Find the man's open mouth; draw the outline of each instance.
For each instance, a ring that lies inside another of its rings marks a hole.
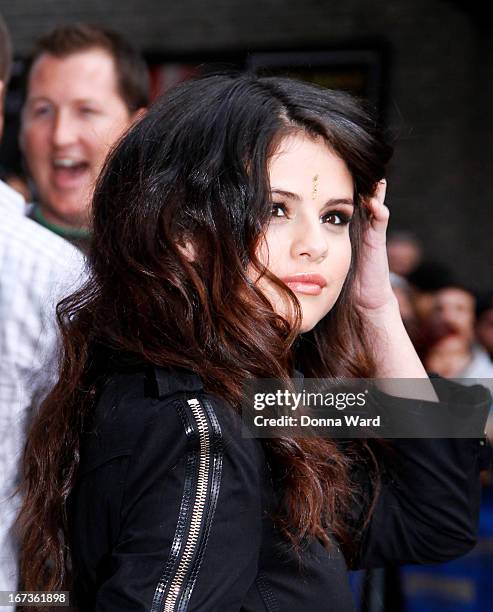
[[[73,181],[76,181],[84,176],[89,169],[89,163],[86,161],[81,159],[67,158],[57,158],[53,160],[54,178],[61,188],[62,187],[70,187]]]
[[[53,161],[53,166],[57,169],[61,169],[75,171],[79,171],[88,168],[89,165],[87,161],[69,158],[58,158]]]

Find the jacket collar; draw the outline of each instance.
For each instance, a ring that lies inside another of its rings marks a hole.
[[[194,392],[203,391],[203,385],[200,377],[191,371],[177,368],[169,369],[157,366],[153,366],[153,370],[157,385],[159,397],[168,396],[178,392]]]

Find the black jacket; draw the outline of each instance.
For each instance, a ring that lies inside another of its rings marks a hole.
[[[316,540],[306,545],[299,557],[282,539],[269,515],[276,503],[276,494],[260,440],[242,437],[238,416],[220,400],[205,393],[197,376],[155,368],[146,372],[117,375],[108,382],[102,392],[91,428],[84,436],[77,484],[68,503],[76,601],[81,612],[137,611],[252,612],[346,612],[353,609],[345,559],[336,541],[329,551]],[[399,563],[430,563],[446,561],[469,551],[475,542],[479,508],[479,469],[486,442],[472,439],[392,440],[396,461],[382,461],[383,484],[373,516],[360,541],[360,553],[354,567],[366,568]],[[489,402],[488,393],[481,388],[460,388],[468,402]],[[457,385],[437,379],[433,382],[441,400]],[[362,520],[367,509],[355,507],[353,521]],[[413,402],[409,400],[391,398],[391,402]]]

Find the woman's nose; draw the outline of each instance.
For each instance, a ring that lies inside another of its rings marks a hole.
[[[301,219],[296,223],[296,227],[294,233],[292,247],[292,254],[296,257],[303,257],[315,261],[323,260],[327,255],[328,251],[328,242],[326,232],[324,226],[320,222],[319,217],[312,219]]]

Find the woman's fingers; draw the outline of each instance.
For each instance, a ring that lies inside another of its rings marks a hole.
[[[377,185],[374,194],[368,199],[367,204],[368,209],[372,217],[371,222],[372,228],[376,231],[385,232],[388,222],[390,213],[388,207],[384,204],[387,184],[385,179],[382,179]]]

